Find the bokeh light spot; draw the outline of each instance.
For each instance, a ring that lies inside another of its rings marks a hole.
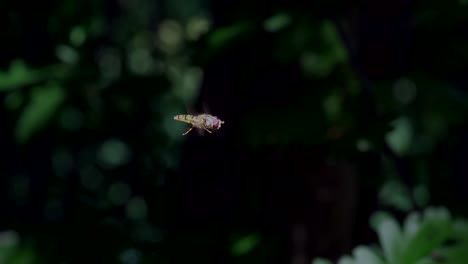
[[[199,37],[209,31],[210,27],[210,22],[207,18],[201,17],[193,17],[189,19],[189,20],[186,27],[186,32],[187,38],[191,40],[195,40],[199,39]]]
[[[16,231],[12,230],[6,230],[8,231],[4,231],[0,232],[0,248],[4,249],[13,247],[19,244],[20,240],[20,236],[19,235]]]
[[[75,161],[72,155],[68,150],[64,149],[58,149],[53,153],[52,160],[52,166],[57,176],[62,177],[66,176],[73,168],[75,163]]]
[[[117,167],[123,165],[129,161],[131,154],[128,145],[121,141],[116,139],[111,139],[103,143],[98,153],[98,158],[100,163],[103,168],[112,169]]]
[[[165,233],[162,229],[156,228],[147,223],[143,223],[135,227],[132,234],[133,239],[137,240],[138,241],[143,241],[155,243],[161,242],[164,238]]]
[[[139,197],[134,197],[127,203],[126,210],[127,215],[130,219],[135,220],[141,220],[147,217],[147,212],[148,210],[146,202],[143,198]]]
[[[70,33],[70,43],[75,46],[79,46],[83,44],[85,42],[86,38],[86,32],[84,28],[80,26],[76,26],[78,27],[73,28]]]
[[[81,111],[76,108],[72,107],[67,107],[63,109],[63,110],[60,117],[60,123],[62,128],[69,131],[75,131],[81,128],[82,125],[84,121],[84,117]]]
[[[133,248],[128,248],[121,253],[118,258],[121,263],[124,264],[137,264],[141,263],[143,255],[140,250]]]
[[[291,23],[291,19],[290,15],[282,13],[275,15],[265,21],[263,25],[264,29],[269,32],[276,32],[284,28],[290,24]]]
[[[406,104],[408,104],[412,102],[416,96],[417,92],[417,90],[416,86],[413,81],[404,78],[397,81],[394,86],[394,95],[395,99],[401,103]]]
[[[257,234],[250,234],[239,239],[234,243],[233,244],[231,248],[231,254],[234,256],[241,256],[246,254],[253,250],[258,244],[260,241],[260,236]]]
[[[394,129],[386,134],[385,137],[386,142],[388,143],[390,148],[398,154],[401,155],[405,153],[409,150],[412,143],[413,137],[413,129],[412,124],[407,117],[401,117],[393,122]]]
[[[129,56],[129,66],[131,71],[137,74],[142,74],[140,75],[148,74],[152,71],[154,67],[154,63],[149,50],[142,48],[138,48],[130,51]]]
[[[371,145],[369,141],[364,139],[359,139],[358,141],[357,139],[356,146],[357,150],[361,152],[366,152],[370,150],[371,149]]]
[[[331,121],[335,121],[339,116],[341,112],[341,99],[338,95],[337,93],[332,93],[325,98],[323,102],[323,107],[327,118]]]
[[[98,53],[98,62],[101,73],[101,78],[105,81],[111,81],[116,79],[120,76],[121,72],[122,65],[121,61],[121,57],[119,53],[116,49],[112,48],[105,48]]]
[[[89,190],[97,190],[102,185],[104,178],[103,174],[95,167],[91,165],[90,166],[82,167],[79,172],[80,176],[81,184],[86,188]]]
[[[159,29],[157,35],[157,41],[158,45],[161,49],[163,51],[170,54],[175,52],[179,50],[183,41],[183,34],[184,32],[182,27],[177,21],[171,20],[166,20],[160,24]]]
[[[128,201],[131,195],[131,191],[130,188],[127,183],[121,182],[117,182],[112,184],[109,188],[108,193],[108,198],[113,204],[118,206],[123,205]]]
[[[62,61],[69,64],[74,64],[78,62],[79,56],[79,55],[76,50],[69,46],[65,45],[59,45],[56,49],[56,56]]]

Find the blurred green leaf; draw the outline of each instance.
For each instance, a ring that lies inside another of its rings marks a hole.
[[[188,22],[187,21],[186,31],[186,35],[189,40],[193,40],[194,41],[199,39],[200,37],[208,32],[211,26],[211,21],[206,17],[200,16],[197,16],[190,18]]]
[[[247,32],[252,28],[252,24],[245,22],[241,23],[238,23],[233,25],[218,29],[211,33],[208,38],[208,42],[212,49],[218,49],[226,45],[230,42],[234,40],[234,39]]]
[[[33,249],[29,247],[28,247],[20,249],[16,252],[15,256],[11,257],[11,258],[8,263],[13,264],[33,264],[37,262]]]
[[[6,72],[0,73],[0,90],[8,90],[33,83],[39,81],[43,76],[40,71],[28,68],[24,62],[20,60],[17,60],[12,62],[8,71]]]
[[[456,264],[466,264],[468,260],[468,243],[464,242],[452,247],[445,247],[441,249],[437,250],[437,254],[441,255],[444,260],[443,262],[445,263]]]
[[[329,121],[336,121],[341,113],[342,109],[342,99],[339,95],[338,91],[336,89],[332,92],[323,99],[323,105],[324,111],[326,116]]]
[[[326,259],[317,258],[313,260],[312,263],[313,264],[332,264],[332,262]]]
[[[422,207],[424,207],[428,205],[429,201],[429,192],[427,187],[423,185],[417,185],[413,191],[413,197],[415,202],[417,206]]]
[[[409,214],[405,220],[404,225],[404,234],[407,239],[410,239],[419,231],[421,223],[421,218],[420,214],[416,212],[413,212]]]
[[[468,240],[468,221],[464,219],[459,219],[455,220],[452,227],[453,233],[454,238],[465,239],[463,240]]]
[[[69,69],[62,64],[55,64],[47,66],[42,68],[36,69],[29,68],[23,61],[19,60],[14,60],[11,64],[7,72],[0,72],[0,91],[8,91],[13,90],[20,87],[36,84],[43,81],[50,80],[54,78],[60,79],[67,75]]]
[[[82,45],[85,42],[86,38],[86,31],[84,27],[80,26],[77,26],[71,30],[70,33],[70,42],[72,45],[77,47]]]
[[[22,93],[18,91],[19,92],[13,92],[8,95],[5,99],[5,106],[8,110],[13,111],[18,110],[24,101],[24,97]]]
[[[443,207],[428,207],[422,215],[416,212],[409,214],[405,220],[402,234],[400,227],[395,219],[387,213],[383,212],[377,212],[371,218],[371,224],[376,230],[378,234],[380,243],[383,251],[369,247],[359,246],[353,250],[353,258],[346,256],[342,257],[337,264],[435,264],[441,261],[447,263],[456,264],[467,263],[468,257],[468,224],[464,221],[452,221],[449,211]],[[455,245],[443,246],[445,242],[456,237],[460,238]],[[385,257],[383,260],[381,256]]]
[[[8,263],[17,250],[19,246],[19,240],[20,240],[19,236],[15,231],[10,230],[6,231],[0,232],[0,263]]]
[[[432,252],[436,248],[442,245],[442,243],[448,239],[451,233],[451,226],[450,215],[445,208],[429,208],[425,210],[423,217],[424,218],[417,233],[412,236],[405,244],[406,248],[403,259],[405,263],[413,263],[426,256]]]
[[[348,57],[347,51],[338,33],[335,25],[330,21],[325,21],[322,26],[321,30],[321,34],[324,40],[326,48],[328,46],[328,53],[333,59],[334,64],[345,62],[347,61]]]
[[[413,207],[412,202],[409,190],[400,182],[392,180],[385,183],[381,190],[379,194],[379,198],[383,204],[392,206],[396,208],[405,211],[410,211]]]
[[[348,58],[346,50],[337,32],[335,25],[331,21],[326,21],[321,24],[319,37],[321,41],[323,48],[321,49],[305,51],[300,57],[300,61],[303,69],[306,74],[316,77],[327,77],[337,65],[346,62]]]
[[[35,253],[32,247],[28,246],[21,245],[20,237],[19,234],[12,230],[0,232],[0,263],[11,264],[31,264],[36,263]]]
[[[339,259],[337,264],[358,264],[357,262],[353,260],[350,256],[344,256]]]
[[[400,227],[395,219],[391,218],[387,218],[382,221],[377,228],[377,231],[380,243],[382,247],[384,256],[390,264],[402,264],[401,259],[402,254],[404,249],[404,238],[401,231]]]
[[[232,245],[231,250],[231,254],[234,256],[240,256],[248,254],[251,251],[257,246],[260,241],[260,238],[258,234],[250,234],[238,240]]]
[[[37,87],[32,91],[31,100],[25,108],[17,121],[16,130],[16,140],[21,144],[26,142],[31,136],[45,125],[63,102],[65,98],[65,93],[59,85],[51,83],[46,86]]]
[[[353,254],[355,258],[355,262],[359,264],[385,264],[385,262],[378,256],[372,251],[368,248],[363,246],[359,246],[353,250]]]
[[[389,219],[393,219],[393,218],[389,213],[381,211],[378,211],[373,214],[372,215],[369,222],[370,222],[370,225],[374,231],[377,231],[379,226],[381,225],[383,221]]]
[[[394,129],[385,135],[385,139],[390,148],[396,153],[400,155],[405,154],[410,148],[413,138],[413,129],[412,125],[410,121],[407,117],[401,117],[393,122]]]
[[[79,56],[78,52],[73,48],[67,45],[58,45],[56,49],[56,55],[59,59],[65,63],[70,64],[74,64],[78,62]]]
[[[439,263],[433,260],[429,257],[425,257],[425,258],[419,260],[414,264],[436,264]]]
[[[263,25],[265,30],[269,32],[275,32],[280,30],[284,28],[290,24],[292,19],[290,15],[286,13],[279,13],[281,14],[277,14],[266,20],[265,20]]]

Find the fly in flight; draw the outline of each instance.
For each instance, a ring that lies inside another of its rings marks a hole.
[[[182,135],[186,135],[195,128],[197,128],[205,130],[210,133],[215,130],[219,130],[220,129],[222,124],[224,124],[224,121],[220,120],[218,117],[207,114],[194,115],[190,115],[186,114],[188,115],[177,115],[174,117],[174,121],[175,120],[187,123],[191,125],[191,127],[184,133]]]

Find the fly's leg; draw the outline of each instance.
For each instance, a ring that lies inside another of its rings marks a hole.
[[[206,128],[202,128],[205,130],[210,133],[213,133],[211,131]]]
[[[194,127],[195,126],[191,126],[186,132],[182,134],[184,136],[188,134]]]

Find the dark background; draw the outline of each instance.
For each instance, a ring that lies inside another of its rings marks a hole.
[[[0,110],[0,155],[0,259],[1,263],[307,263],[316,257],[338,258],[359,244],[376,243],[376,236],[369,226],[369,216],[377,210],[388,209],[401,218],[409,211],[421,209],[430,204],[447,206],[457,216],[467,215],[467,118],[468,6],[464,1],[308,1],[223,1],[75,0],[61,1],[49,0],[37,2],[13,1],[0,3],[0,83],[2,106]],[[207,111],[226,122],[218,132],[201,136],[194,131],[185,137],[181,136],[186,126],[173,120],[173,115]],[[396,184],[399,188],[382,193],[389,183]],[[398,195],[405,191],[414,195]]]

